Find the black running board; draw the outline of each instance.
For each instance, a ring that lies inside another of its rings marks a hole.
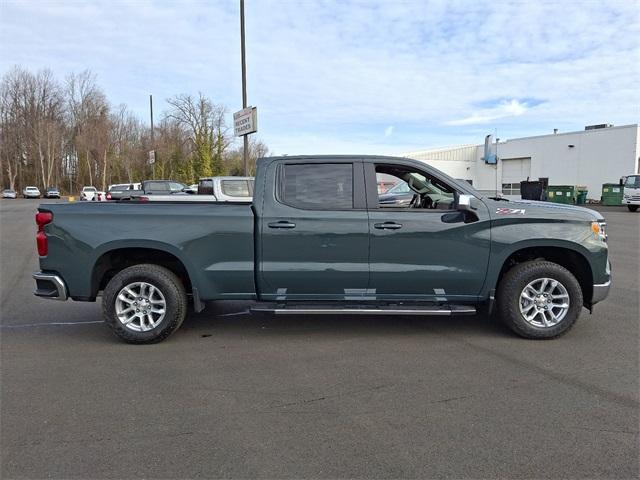
[[[344,315],[410,315],[433,316],[476,315],[476,310],[475,306],[461,305],[413,306],[377,306],[345,307],[333,306],[279,305],[277,306],[257,306],[252,308],[251,311],[257,313],[268,313],[278,315],[333,315],[337,314]]]

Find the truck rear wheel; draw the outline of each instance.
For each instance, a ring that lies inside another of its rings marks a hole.
[[[121,271],[112,278],[103,292],[103,314],[105,321],[116,335],[127,342],[136,344],[155,343],[163,340],[177,330],[184,320],[187,310],[187,299],[183,284],[173,272],[159,265],[143,264],[129,267]]]
[[[634,212],[636,212],[637,211],[639,206],[637,205],[628,205],[627,204],[629,211]]]
[[[582,290],[576,278],[566,269],[558,264],[543,260],[525,262],[517,265],[506,273],[499,284],[497,299],[497,311],[504,323],[513,331],[524,338],[535,339],[549,339],[557,337],[565,333],[574,325],[580,314],[583,302]]]

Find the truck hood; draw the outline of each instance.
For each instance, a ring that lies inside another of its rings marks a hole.
[[[497,210],[502,208],[509,209],[522,209],[525,211],[524,215],[530,217],[543,217],[556,218],[561,217],[570,220],[599,221],[603,221],[604,217],[598,212],[588,208],[570,205],[547,202],[530,200],[514,200],[504,201],[485,198],[485,202],[491,210],[492,216],[497,215]]]

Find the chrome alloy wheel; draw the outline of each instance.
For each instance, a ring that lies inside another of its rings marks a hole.
[[[116,298],[115,305],[115,309],[118,320],[128,329],[138,332],[143,332],[151,330],[161,323],[165,316],[166,308],[166,302],[164,296],[161,291],[151,284],[144,282],[135,282],[127,285],[121,289]]]
[[[533,281],[524,287],[520,295],[519,303],[520,311],[524,319],[530,324],[536,327],[543,328],[553,327],[563,320],[569,309],[570,301],[568,292],[564,285],[555,279],[547,278],[541,278]]]

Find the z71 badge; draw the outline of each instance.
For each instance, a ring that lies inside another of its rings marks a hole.
[[[525,209],[502,208],[497,208],[496,210],[496,214],[501,215],[524,215],[525,213]]]

